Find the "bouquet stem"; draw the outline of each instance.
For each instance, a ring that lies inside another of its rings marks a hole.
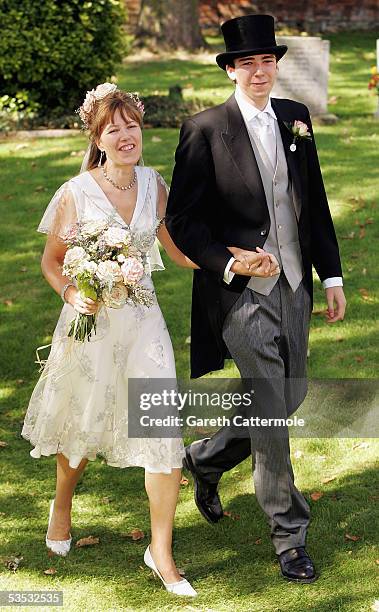
[[[96,335],[96,314],[92,315],[87,315],[78,313],[75,318],[71,321],[70,328],[68,334],[69,337],[73,336],[75,340],[82,342],[87,340],[89,341],[92,334]]]

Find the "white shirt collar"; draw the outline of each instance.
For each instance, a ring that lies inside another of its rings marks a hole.
[[[277,119],[277,118],[271,104],[271,99],[270,97],[265,107],[262,111],[255,107],[252,102],[249,102],[240,89],[239,85],[236,85],[235,94],[235,98],[245,122],[247,123],[249,122],[262,112],[267,112],[273,119]]]

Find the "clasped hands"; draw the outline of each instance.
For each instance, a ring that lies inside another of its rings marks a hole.
[[[279,264],[275,256],[265,251],[259,247],[256,247],[256,252],[234,247],[227,247],[228,249],[236,260],[231,266],[230,271],[236,274],[247,276],[261,277],[265,278],[277,275],[280,273],[280,269]]]

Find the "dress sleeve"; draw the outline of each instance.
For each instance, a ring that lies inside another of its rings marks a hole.
[[[157,219],[161,222],[159,223],[164,223],[166,212],[168,196],[169,192],[169,188],[167,184],[161,175],[156,171],[155,171],[157,186],[157,196],[156,211]]]
[[[157,188],[151,191],[156,195],[155,209],[156,225],[157,232],[162,222],[163,224],[166,210],[169,189],[162,176],[158,172],[154,170],[154,177],[157,185],[153,186]],[[157,238],[156,238],[148,253],[147,260],[147,272],[150,273],[154,271],[159,271],[166,270],[161,257],[159,242]]]
[[[46,209],[39,225],[37,231],[55,236],[64,239],[70,231],[78,222],[78,218],[74,193],[72,188],[67,181],[58,189],[49,203]]]

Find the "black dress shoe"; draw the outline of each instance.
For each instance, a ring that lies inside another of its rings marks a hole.
[[[185,448],[186,456],[183,460],[183,464],[184,468],[191,472],[194,480],[194,497],[197,508],[206,520],[211,523],[217,523],[223,516],[223,510],[217,490],[217,484],[210,484],[200,478],[195,469],[188,449]]]
[[[313,563],[309,556],[303,547],[293,548],[285,551],[278,556],[282,574],[286,579],[297,582],[306,583],[314,582],[317,578]]]

